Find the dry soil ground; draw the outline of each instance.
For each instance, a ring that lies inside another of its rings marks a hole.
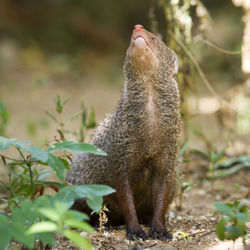
[[[213,205],[213,201],[230,201],[244,197],[249,206],[249,200],[250,196],[249,187],[250,172],[242,171],[235,176],[226,178],[222,180],[208,181],[199,181],[194,174],[190,176],[192,180],[196,185],[192,190],[184,195],[183,202],[183,209],[178,211],[175,204],[173,204],[168,214],[168,223],[167,228],[170,230],[174,237],[172,241],[164,242],[159,240],[149,239],[145,241],[130,241],[126,239],[124,226],[119,228],[107,229],[102,232],[98,232],[90,235],[86,235],[91,241],[96,249],[161,249],[190,249],[198,250],[202,249],[221,250],[237,250],[242,249],[242,243],[239,239],[234,245],[232,241],[222,242],[217,238],[215,232],[217,223],[220,217],[215,211]],[[73,246],[63,239],[59,237],[57,240],[57,245],[54,249],[75,249]],[[180,236],[180,231],[189,236],[185,238]],[[239,184],[241,188],[235,189],[234,184]],[[145,231],[149,229],[144,227]],[[248,227],[250,227],[250,223],[248,223]]]

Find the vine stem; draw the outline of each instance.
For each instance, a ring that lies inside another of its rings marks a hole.
[[[234,111],[236,111],[234,107],[228,102],[219,96],[213,88],[212,86],[206,77],[200,66],[190,51],[186,47],[180,39],[177,39],[175,35],[170,31],[169,32],[170,34],[181,48],[184,52],[190,59],[194,65],[197,71],[204,83],[207,88],[219,101],[223,103],[227,106]]]
[[[205,39],[199,39],[196,41],[194,42],[202,42],[212,47],[218,51],[225,54],[234,55],[240,55],[241,53],[241,51],[234,51],[226,50],[222,48],[221,48],[209,41]]]
[[[30,181],[30,185],[31,195],[31,199],[33,202],[35,198],[34,195],[34,186],[33,179],[33,175],[30,162],[27,162],[27,165],[29,169]]]
[[[24,162],[27,166],[29,170],[30,183],[31,199],[33,202],[34,200],[34,186],[33,179],[33,175],[31,167],[31,162],[25,158],[21,150],[17,147],[16,148],[21,156]]]

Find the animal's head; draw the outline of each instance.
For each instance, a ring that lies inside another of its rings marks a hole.
[[[178,63],[176,54],[172,50],[168,48],[164,42],[159,39],[156,35],[146,30],[143,26],[138,24],[139,25],[135,25],[132,33],[130,45],[127,51],[125,63],[124,67],[126,72],[137,73],[149,74],[160,73],[166,74],[172,76],[176,74],[178,70]]]

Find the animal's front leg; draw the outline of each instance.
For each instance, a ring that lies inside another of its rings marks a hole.
[[[124,220],[125,220],[127,232],[126,234],[129,239],[132,240],[135,238],[142,238],[143,240],[147,239],[147,235],[146,234],[141,228],[139,224],[134,204],[133,196],[130,184],[129,184],[128,180],[121,180],[123,181],[119,183],[119,187],[117,190],[117,195],[118,203],[122,212]]]
[[[164,226],[165,222],[165,215],[167,211],[168,207],[171,202],[173,197],[173,193],[175,182],[174,177],[175,179],[175,161],[170,162],[164,159],[160,159],[157,163],[156,170],[155,174],[153,178],[152,188],[153,200],[152,199],[154,209],[153,216],[149,233],[149,236],[156,239],[167,240],[172,238],[170,232],[166,230]]]

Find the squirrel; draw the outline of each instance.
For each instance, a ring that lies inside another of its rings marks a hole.
[[[177,185],[176,176],[176,170],[178,146],[178,139],[180,131],[180,99],[178,87],[175,77],[178,70],[178,62],[176,54],[169,48],[155,35],[147,30],[141,25],[135,25],[132,33],[130,45],[127,50],[124,66],[126,79],[119,102],[113,114],[108,115],[96,130],[91,143],[106,152],[108,156],[101,156],[90,154],[80,154],[75,156],[71,165],[72,169],[67,174],[66,181],[72,184],[80,185],[85,184],[102,184],[107,185],[115,189],[116,193],[106,197],[104,201],[110,211],[109,220],[112,224],[117,225],[126,222],[126,234],[129,239],[138,238],[147,239],[148,236],[156,239],[167,240],[172,238],[171,233],[165,229],[165,214],[175,194]],[[72,208],[89,212],[85,200],[77,200]],[[150,229],[148,235],[142,230],[139,223],[150,224]]]

